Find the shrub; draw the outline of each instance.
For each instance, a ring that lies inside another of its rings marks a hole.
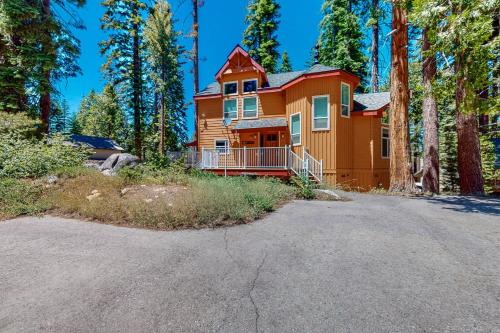
[[[43,187],[40,185],[35,185],[25,182],[13,179],[0,179],[0,220],[26,214],[31,215],[41,213],[50,207],[46,200],[43,199]]]
[[[58,169],[82,165],[89,153],[88,149],[80,147],[74,147],[65,143],[63,137],[59,135],[55,135],[49,139],[45,138],[39,139],[32,135],[35,122],[21,114],[11,115],[6,116],[4,112],[0,112],[0,177],[11,178],[18,178],[39,177]],[[9,124],[13,126],[11,129],[8,128]]]
[[[290,180],[293,185],[297,188],[297,195],[298,197],[303,199],[310,200],[314,199],[316,196],[314,190],[317,186],[308,178],[303,176],[297,177],[293,176]]]

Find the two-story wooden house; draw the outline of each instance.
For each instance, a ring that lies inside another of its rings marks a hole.
[[[353,94],[361,79],[346,71],[317,64],[306,70],[275,74],[266,73],[260,64],[253,60],[245,50],[238,45],[230,54],[226,62],[216,74],[215,81],[194,97],[197,109],[196,147],[199,154],[199,167],[220,174],[237,175],[246,174],[285,177],[294,174],[301,174],[332,185],[343,185],[367,190],[379,186],[389,187],[389,127],[382,122],[382,117],[389,104],[389,93]]]

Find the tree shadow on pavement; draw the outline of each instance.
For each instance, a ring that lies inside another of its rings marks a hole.
[[[472,197],[450,196],[435,196],[437,197],[425,198],[428,202],[441,205],[443,209],[446,209],[466,213],[480,213],[487,214],[495,216],[500,216],[500,199],[491,197]]]

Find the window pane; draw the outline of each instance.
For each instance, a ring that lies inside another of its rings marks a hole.
[[[221,153],[226,153],[228,150],[228,141],[226,140],[217,140],[215,144],[216,146],[217,151]]]
[[[245,98],[243,101],[243,108],[244,112],[243,116],[246,117],[256,117],[257,115],[257,98]]]
[[[224,85],[224,93],[225,95],[236,94],[237,92],[237,83],[227,83],[225,84]]]
[[[251,80],[253,81],[245,81],[243,84],[243,88],[245,93],[252,92],[256,92],[257,90],[257,81],[255,80]]]
[[[235,119],[237,118],[237,100],[233,99],[231,100],[225,100],[224,103],[224,118]]]
[[[342,105],[342,111],[341,111],[343,116],[349,116],[349,107],[345,105]]]
[[[315,119],[314,122],[314,127],[315,129],[322,128],[328,128],[328,119],[326,118],[321,118],[319,119]]]
[[[387,139],[383,139],[382,142],[382,157],[388,157],[389,155],[389,140]]]
[[[382,137],[387,138],[389,138],[389,130],[384,128],[382,130]]]
[[[294,115],[293,117],[292,115],[292,119],[291,130],[292,134],[300,134],[300,116],[298,115]]]
[[[325,117],[325,119],[328,115],[328,99],[329,98],[325,97],[314,98],[314,118]]]
[[[342,105],[349,105],[349,86],[342,84]]]
[[[292,138],[292,144],[299,144],[300,142],[300,134],[295,134],[297,135],[292,135],[291,140]]]

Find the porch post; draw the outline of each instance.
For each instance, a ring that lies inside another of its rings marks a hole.
[[[247,157],[246,150],[246,146],[244,146],[243,151],[244,155],[243,160],[243,168],[246,169],[247,163],[246,159]]]
[[[203,170],[205,167],[205,149],[206,148],[202,147],[201,160],[201,166]]]
[[[288,160],[289,151],[289,147],[286,145],[284,146],[285,150],[284,154],[285,156],[285,160],[284,167],[287,169],[289,169]]]

